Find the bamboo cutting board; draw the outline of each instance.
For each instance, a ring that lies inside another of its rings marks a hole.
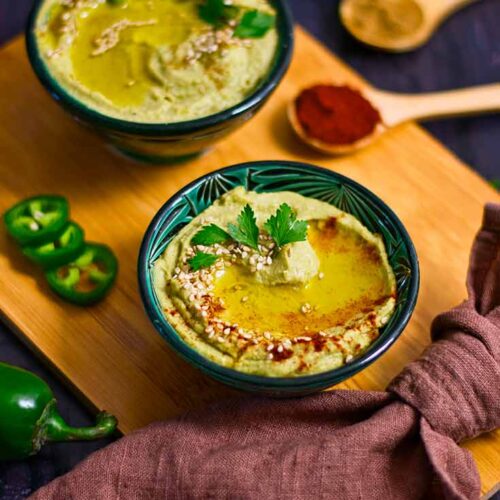
[[[500,199],[495,191],[424,131],[411,123],[391,131],[376,144],[354,156],[334,160],[310,151],[296,140],[285,119],[285,103],[303,86],[334,77],[340,82],[362,83],[359,77],[299,28],[293,65],[284,81],[260,114],[209,154],[191,163],[172,167],[144,167],[112,154],[99,139],[75,123],[55,104],[37,82],[28,65],[21,39],[0,50],[0,212],[27,195],[48,192],[61,193],[69,198],[74,219],[86,229],[88,239],[107,243],[115,250],[121,265],[117,286],[105,302],[88,309],[68,305],[51,294],[39,271],[21,256],[15,244],[0,230],[0,304],[2,315],[27,343],[40,353],[95,407],[108,409],[118,417],[123,433],[234,393],[207,378],[177,357],[157,334],[144,314],[137,287],[136,264],[140,243],[148,223],[165,200],[190,181],[211,170],[241,161],[283,158],[315,163],[342,173],[367,186],[389,204],[402,219],[414,241],[421,263],[421,290],[415,314],[399,341],[373,365],[338,387],[353,389],[381,390],[410,361],[417,358],[429,341],[429,325],[436,314],[464,300],[466,267],[471,243],[481,220],[483,203]],[[500,434],[499,430],[466,443],[478,463],[485,492],[499,480]]]

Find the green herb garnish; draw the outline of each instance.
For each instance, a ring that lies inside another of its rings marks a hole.
[[[274,24],[275,20],[275,16],[258,10],[254,10],[245,12],[234,32],[234,36],[240,38],[259,38],[264,36]]]
[[[499,191],[500,191],[500,179],[494,179],[490,181],[490,184]]]
[[[204,227],[192,238],[191,243],[194,245],[203,245],[208,246],[223,243],[231,239],[231,235],[221,228],[215,224],[213,224]]]
[[[201,19],[210,24],[216,26],[220,26],[228,22],[227,21],[236,17],[239,11],[237,7],[225,4],[224,0],[204,0],[204,2],[198,6],[198,13]]]
[[[255,10],[246,10],[237,23],[234,32],[234,36],[238,38],[259,38],[264,36],[274,24],[275,20],[275,15],[260,11]],[[218,28],[227,24],[230,20],[235,19],[240,16],[240,12],[245,8],[233,5],[227,5],[224,0],[203,0],[198,7],[198,13],[200,18],[207,23]]]
[[[259,230],[256,221],[255,213],[248,203],[237,218],[238,225],[232,224],[228,224],[228,232],[234,240],[244,245],[246,245],[258,251]]]
[[[290,206],[285,203],[283,203],[279,208],[274,216],[271,216],[264,225],[264,227],[277,245],[280,248],[286,244],[301,241],[305,241],[307,237],[307,233],[308,225],[307,221],[297,220],[296,215]]]
[[[200,269],[205,267],[209,267],[214,264],[218,260],[218,256],[202,252],[197,252],[192,258],[187,261],[192,270],[196,271]]]

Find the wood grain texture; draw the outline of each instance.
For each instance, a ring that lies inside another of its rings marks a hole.
[[[87,310],[67,305],[52,295],[38,270],[24,259],[3,231],[0,235],[0,286],[2,315],[95,405],[117,414],[124,432],[234,393],[205,377],[171,352],[147,320],[139,297],[136,275],[136,262],[140,242],[148,223],[164,201],[186,183],[211,170],[240,161],[283,158],[311,162],[333,169],[364,184],[388,203],[403,220],[415,243],[422,267],[421,291],[415,314],[399,341],[378,362],[338,387],[354,389],[381,390],[410,360],[417,358],[429,341],[428,329],[434,315],[460,302],[465,296],[464,279],[471,242],[480,223],[483,203],[500,199],[495,191],[416,125],[408,124],[392,130],[377,143],[354,156],[338,159],[325,158],[297,142],[285,119],[286,101],[304,85],[333,77],[359,85],[361,80],[313,39],[298,29],[295,59],[285,81],[259,115],[209,154],[189,164],[172,167],[142,167],[114,155],[94,135],[72,122],[41,88],[29,68],[20,39],[0,51],[0,176],[0,207],[2,211],[22,197],[41,192],[57,192],[69,197],[74,219],[86,229],[88,239],[108,243],[116,252],[122,266],[116,288],[105,302]],[[465,443],[475,456],[486,492],[498,479],[500,456],[500,431]]]

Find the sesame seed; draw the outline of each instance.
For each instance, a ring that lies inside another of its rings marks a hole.
[[[301,307],[300,309],[301,313],[306,314],[310,313],[311,311],[311,305],[308,303],[304,303]]]
[[[274,359],[273,353],[269,353],[267,356],[268,360],[273,360],[273,357]]]
[[[321,280],[324,279],[325,275],[323,272],[321,272],[318,274],[318,278]]]
[[[266,331],[266,332],[263,333],[264,338],[266,338],[268,340],[272,340],[273,337],[272,337],[271,333]]]
[[[229,328],[225,328],[223,331],[224,335],[229,335],[231,331],[231,329]]]
[[[249,297],[247,296],[245,296],[241,298],[241,302],[244,303],[248,301],[249,299]]]
[[[272,343],[268,345],[266,349],[266,351],[270,352],[271,351],[274,349],[274,344]]]
[[[281,353],[283,352],[284,348],[282,344],[281,344],[277,347],[277,351]]]
[[[37,231],[39,229],[39,225],[35,222],[34,221],[29,224],[29,226],[30,230],[35,231]]]

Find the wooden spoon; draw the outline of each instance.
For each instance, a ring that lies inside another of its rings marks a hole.
[[[371,102],[374,107],[378,109],[381,116],[382,123],[378,124],[372,133],[351,144],[330,144],[309,136],[300,124],[296,114],[296,98],[288,104],[288,116],[291,124],[298,136],[308,144],[316,149],[329,154],[338,155],[353,153],[363,148],[372,142],[388,129],[402,123],[415,120],[432,119],[500,111],[500,84],[490,84],[465,89],[422,94],[402,94],[383,91],[372,87],[368,87],[362,91],[363,96]]]
[[[400,52],[413,50],[426,43],[435,31],[446,18],[459,9],[477,0],[373,0],[369,2],[365,0],[342,0],[339,8],[340,18],[344,26],[355,38],[370,46],[389,51]]]

